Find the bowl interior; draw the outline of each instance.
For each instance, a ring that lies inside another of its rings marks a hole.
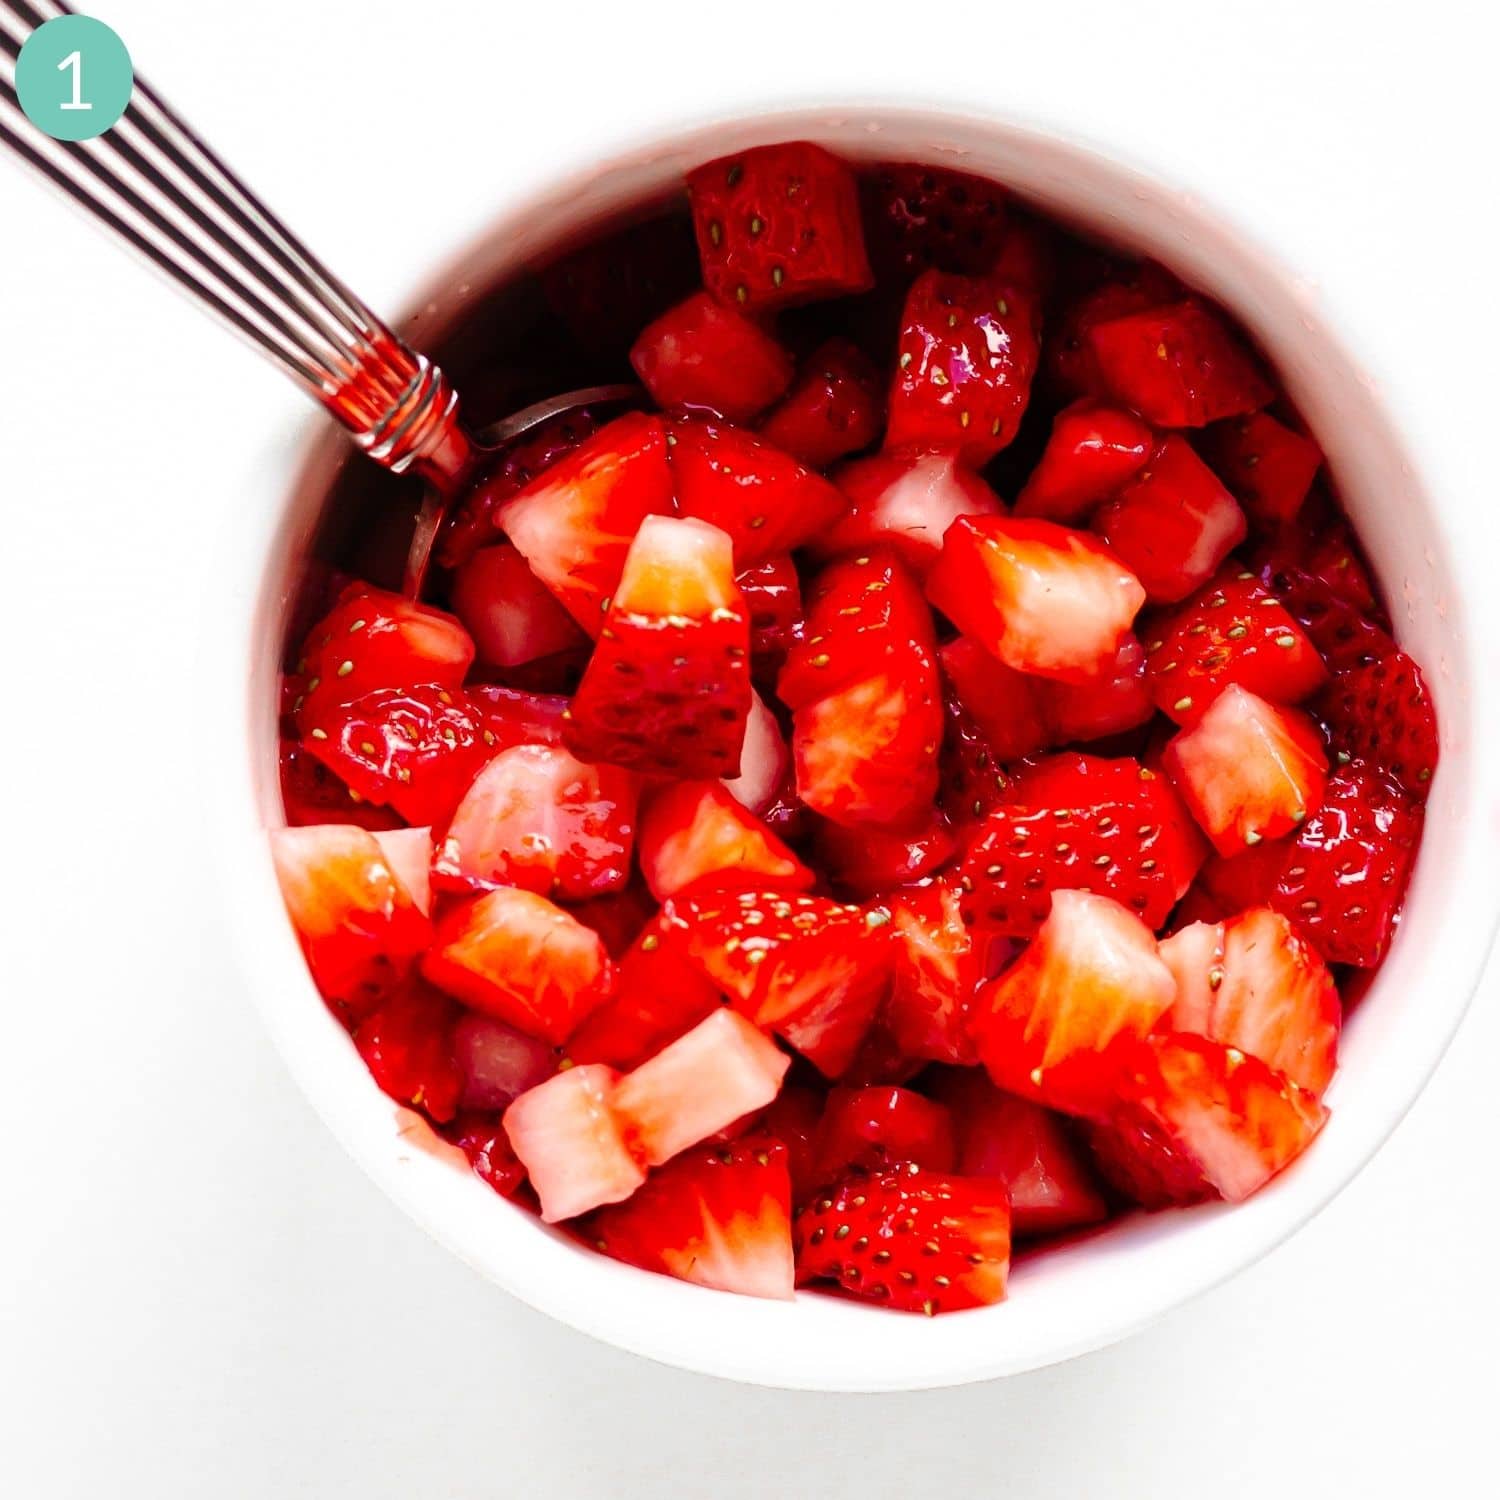
[[[491,1193],[413,1116],[382,1097],[312,987],[279,903],[261,830],[281,822],[276,780],[275,674],[288,611],[320,513],[348,451],[340,436],[323,432],[292,483],[291,468],[257,476],[259,528],[239,540],[238,570],[256,566],[259,595],[240,620],[252,677],[232,716],[250,770],[225,848],[243,959],[274,1035],[313,1102],[365,1169],[440,1240],[521,1299],[605,1340],[686,1368],[773,1385],[848,1390],[904,1389],[961,1382],[1036,1367],[1112,1341],[1258,1258],[1324,1204],[1359,1168],[1409,1107],[1458,1022],[1488,947],[1496,900],[1478,817],[1477,686],[1466,644],[1463,573],[1441,513],[1363,368],[1307,291],[1248,237],[1197,197],[1075,143],[1003,123],[915,110],[855,109],[798,112],[696,126],[576,173],[540,199],[518,205],[423,288],[405,331],[439,353],[485,287],[603,217],[676,186],[686,168],[744,145],[791,137],[816,140],[853,159],[919,159],[992,177],[1091,235],[1161,259],[1230,308],[1256,335],[1325,448],[1344,501],[1383,583],[1402,643],[1421,661],[1439,704],[1444,758],[1432,791],[1424,845],[1399,936],[1372,989],[1349,1016],[1329,1124],[1311,1152],[1247,1204],[1130,1218],[1093,1237],[1018,1262],[1008,1303],[924,1321],[820,1296],[774,1305],[709,1292],[622,1266],[581,1249]],[[266,522],[266,493],[290,496]]]

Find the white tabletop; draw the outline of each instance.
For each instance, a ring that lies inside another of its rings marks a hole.
[[[8,167],[0,171],[0,423],[6,551],[0,595],[0,784],[5,788],[0,1057],[0,1494],[33,1500],[543,1496],[1116,1497],[1475,1494],[1492,1459],[1496,1212],[1493,1060],[1500,1052],[1494,976],[1425,1097],[1380,1157],[1324,1216],[1255,1271],[1123,1345],[1057,1369],[984,1387],[903,1397],[821,1397],[749,1390],[656,1368],[555,1326],[492,1289],[415,1229],[345,1158],[284,1074],[224,953],[202,869],[198,811],[214,771],[195,764],[195,682],[240,664],[197,659],[195,622],[213,602],[191,570],[214,546],[225,426],[284,431],[301,413],[272,375]],[[908,91],[1070,119],[1106,142],[1126,119],[1137,154],[1184,168],[1277,238],[1341,306],[1383,309],[1378,351],[1449,456],[1449,477],[1472,506],[1475,545],[1496,544],[1494,170],[1479,158],[1495,134],[1494,42],[1462,0],[1396,8],[1362,3],[959,3],[910,9],[941,27],[850,5],[614,6],[529,7],[381,0],[99,0],[149,75],[376,306],[398,304],[413,250],[457,241],[481,223],[503,184],[535,175],[526,141],[556,131],[582,149],[656,103],[685,114],[737,99]],[[471,183],[424,200],[419,118],[447,129]],[[146,427],[170,394],[178,425]],[[333,167],[346,141],[359,158],[347,179]]]

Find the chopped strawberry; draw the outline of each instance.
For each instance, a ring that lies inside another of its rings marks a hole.
[[[709,874],[744,875],[765,886],[805,891],[814,883],[814,874],[719,782],[684,782],[665,787],[652,797],[642,816],[637,857],[648,886],[660,902]]]
[[[1410,795],[1424,801],[1439,758],[1436,716],[1420,667],[1408,654],[1393,647],[1383,656],[1337,673],[1316,705],[1327,728],[1334,751],[1379,766]]]
[[[958,636],[940,648],[939,654],[946,681],[985,738],[990,749],[1001,762],[1017,760],[1047,748],[1052,738],[1044,707],[1044,682],[999,662],[990,652],[967,636]]]
[[[433,881],[443,889],[476,890],[507,884],[572,900],[584,900],[622,888],[626,882],[634,836],[638,787],[632,774],[614,767],[585,765],[561,747],[524,743],[500,752],[481,772],[455,812],[434,858]]]
[[[944,699],[945,729],[940,761],[940,799],[942,807],[962,836],[972,823],[1006,798],[1010,778],[1005,766],[962,703],[950,689]]]
[[[1087,344],[1106,388],[1118,402],[1136,411],[1154,426],[1169,428],[1199,427],[1222,419],[1248,414],[1267,404],[1275,393],[1255,360],[1218,314],[1194,298],[1096,323],[1087,334]]]
[[[430,826],[371,831],[381,853],[399,883],[405,890],[415,907],[425,916],[430,916],[432,909],[431,866],[434,844]]]
[[[450,912],[439,925],[434,942],[423,959],[423,973],[430,982],[475,1008],[531,1035],[561,1046],[590,1012],[608,1000],[614,981],[613,967],[599,935],[541,896],[525,890],[502,887]]]
[[[577,920],[599,934],[611,958],[619,958],[629,950],[657,912],[657,906],[643,882],[633,879],[619,891],[568,905],[567,909]]]
[[[1322,1095],[1334,1073],[1341,1016],[1338,992],[1323,959],[1283,916],[1265,907],[1255,907],[1219,924],[1200,923],[1183,929],[1160,944],[1160,954],[1176,979],[1177,995],[1161,1029],[1201,1036],[1249,1054],[1316,1096]]]
[[[871,259],[882,278],[906,282],[927,269],[978,275],[992,270],[1007,236],[1007,194],[993,183],[977,176],[923,164],[879,163],[860,183]]]
[[[1111,498],[1148,463],[1154,443],[1151,429],[1134,414],[1084,397],[1063,409],[1055,416],[1047,446],[1016,499],[1015,515],[1041,518],[1067,524],[1082,523],[1102,503]]]
[[[1136,575],[1153,604],[1178,602],[1208,582],[1247,533],[1246,518],[1229,492],[1181,436],[1169,435],[1157,444],[1146,466],[1095,517],[1092,525],[1118,559]]]
[[[579,646],[585,640],[576,623],[511,544],[502,543],[477,550],[457,569],[451,588],[452,607],[474,640],[479,659],[500,667],[514,667]]]
[[[852,1089],[840,1088],[831,1091],[814,1140],[819,1181],[830,1182],[856,1167],[877,1170],[903,1162],[913,1162],[933,1172],[953,1172],[955,1164],[954,1129],[947,1107],[909,1089],[884,1085]]]
[[[476,1175],[504,1198],[516,1198],[526,1181],[525,1168],[515,1154],[498,1115],[467,1112],[459,1115],[445,1133],[464,1153]]]
[[[504,503],[495,518],[530,567],[590,636],[599,634],[605,607],[617,584],[630,545],[646,515],[671,512],[674,480],[667,462],[666,433],[660,418],[633,413],[614,420]]]
[[[736,775],[752,696],[749,675],[749,616],[733,574],[732,541],[723,531],[700,520],[647,517],[630,549],[593,656],[571,703],[567,740],[577,755],[650,773],[692,777]]]
[[[946,1072],[936,1085],[936,1094],[951,1110],[957,1145],[956,1169],[966,1177],[999,1179],[1005,1186],[1010,1204],[1013,1233],[1018,1237],[1051,1234],[1097,1222],[1107,1216],[1107,1207],[1086,1161],[1061,1119],[1041,1106],[998,1090],[979,1069]]]
[[[750,619],[752,668],[759,679],[763,673],[778,671],[787,652],[802,635],[803,613],[800,578],[790,555],[782,554],[765,560],[741,572],[736,580],[741,590]]]
[[[1324,1123],[1328,1112],[1311,1096],[1255,1058],[1215,1042],[1186,1034],[1152,1038],[1132,1053],[1122,1096],[1090,1137],[1098,1163],[1112,1183],[1145,1207],[1155,1208],[1217,1196],[1232,1202],[1243,1200],[1300,1155]]]
[[[304,733],[323,715],[378,689],[406,688],[428,683],[451,689],[459,687],[474,657],[474,645],[458,620],[452,616],[392,593],[356,583],[345,590],[335,607],[308,633],[298,662],[292,711]]]
[[[724,304],[764,309],[862,291],[873,284],[864,244],[855,179],[849,167],[822,147],[806,142],[788,142],[749,149],[711,162],[686,175],[705,286]]]
[[[624,1126],[612,1108],[619,1074],[604,1064],[582,1064],[561,1072],[523,1094],[507,1108],[503,1118],[504,1129],[539,1198],[543,1220],[551,1222],[575,1217],[592,1209],[630,1197],[645,1180],[647,1174],[630,1149]]]
[[[1168,782],[1131,759],[1108,760],[1073,752],[1054,757],[1015,783],[1004,800],[989,813],[961,865],[964,913],[989,933],[1029,938],[1048,918],[1052,893],[1074,889],[1111,897],[1158,930],[1190,885],[1205,852],[1186,810]]]
[[[523,1093],[556,1073],[558,1061],[556,1050],[543,1041],[515,1029],[489,1015],[470,1010],[458,1020],[453,1030],[452,1051],[464,1078],[462,1104],[466,1110],[501,1111]]]
[[[825,1096],[821,1089],[795,1082],[786,1082],[770,1107],[759,1116],[753,1127],[754,1136],[761,1139],[772,1138],[784,1147],[791,1181],[792,1203],[800,1206],[819,1185],[814,1142],[823,1111]]]
[[[1039,355],[1040,316],[1032,290],[999,277],[963,277],[930,270],[919,276],[907,293],[898,344],[897,371],[890,390],[886,444],[892,448],[917,447],[955,450],[962,460],[978,468],[1013,440],[1026,407]]]
[[[1164,758],[1165,767],[1192,814],[1221,855],[1229,857],[1264,840],[1278,839],[1299,825],[1321,803],[1328,766],[1321,735],[1304,713],[1272,704],[1234,684],[1223,691],[1194,727],[1182,731],[1172,739]]]
[[[794,1269],[791,1235],[791,1191],[786,1148],[778,1141],[753,1136],[728,1145],[705,1146],[686,1153],[652,1175],[627,1202],[601,1208],[579,1226],[580,1236],[608,1256],[635,1266],[722,1291],[787,1301],[793,1297]]]
[[[361,1021],[353,1034],[354,1044],[379,1088],[397,1102],[421,1110],[439,1124],[453,1119],[464,1089],[464,1077],[453,1050],[453,1029],[459,1008],[445,997],[416,982],[405,985]]]
[[[1199,721],[1224,689],[1233,685],[1277,703],[1298,703],[1316,691],[1328,678],[1319,653],[1281,603],[1249,575],[1229,568],[1178,611],[1147,629],[1147,672],[1151,692],[1158,707],[1178,724],[1189,726]]]
[[[807,358],[790,390],[760,424],[761,435],[771,444],[811,468],[822,469],[844,456],[869,446],[881,435],[884,395],[878,370],[858,346],[843,337],[826,341]]]
[[[892,976],[881,1019],[899,1049],[908,1056],[942,1062],[971,1064],[977,1059],[967,1025],[972,998],[982,976],[969,929],[963,921],[957,889],[945,881],[939,881],[891,894],[882,904],[891,915]]]
[[[372,834],[359,827],[332,824],[279,830],[271,833],[271,852],[282,895],[317,988],[324,998],[355,1018],[369,1012],[408,973],[432,937],[431,927],[391,868]]]
[[[1199,871],[1195,886],[1208,900],[1215,920],[1234,915],[1248,908],[1269,905],[1288,852],[1286,844],[1264,841],[1227,858],[1216,854],[1211,854]]]
[[[1372,968],[1379,964],[1389,946],[1421,834],[1421,813],[1381,774],[1361,761],[1334,770],[1328,780],[1321,805],[1311,812],[1283,858],[1270,901],[1312,939],[1330,962]]]
[[[663,409],[700,408],[737,422],[750,419],[781,397],[793,380],[793,357],[748,317],[715,301],[705,292],[696,292],[643,329],[631,351],[631,364],[655,403]]]
[[[907,1163],[873,1175],[856,1170],[799,1214],[795,1222],[798,1280],[833,1279],[850,1294],[904,1311],[933,1313],[996,1303],[1004,1298],[1010,1253],[1010,1211],[1002,1182],[944,1175]]]
[[[1079,683],[1037,680],[1037,692],[1052,743],[1094,740],[1136,729],[1152,718],[1155,708],[1148,685],[1145,652],[1139,640],[1132,634],[1126,636],[1111,666],[1089,680]]]
[[[1259,531],[1274,531],[1296,519],[1324,459],[1316,443],[1263,411],[1213,424],[1202,435],[1202,454],[1235,495]]]
[[[468,696],[481,706],[488,724],[502,745],[529,744],[562,746],[568,699],[563,695],[476,682],[469,684]]]
[[[735,799],[757,816],[767,817],[776,807],[791,780],[792,764],[790,753],[777,718],[758,693],[753,693],[740,760],[740,775],[723,779],[722,784]]]
[[[1181,296],[1181,283],[1161,266],[1149,260],[1129,267],[1112,267],[1107,278],[1068,306],[1055,327],[1049,327],[1045,350],[1047,384],[1065,399],[1080,397],[1106,399],[1107,391],[1088,336],[1096,324],[1170,303]]]
[[[336,823],[358,826],[372,831],[400,827],[401,819],[388,809],[367,804],[361,796],[334,776],[325,765],[294,739],[281,738],[278,757],[280,789],[286,822],[291,827]]]
[[[734,567],[740,572],[795,549],[821,533],[843,514],[846,501],[832,484],[758,436],[717,420],[686,418],[669,423],[671,465],[680,515],[706,521],[728,533],[734,543]]]
[[[957,627],[1014,670],[1062,680],[1082,681],[1106,671],[1113,663],[1146,596],[1139,582],[1094,538],[1047,521],[961,518],[946,533],[942,556],[928,578],[928,597]]]
[[[947,863],[958,847],[948,818],[935,809],[923,823],[897,830],[868,826],[846,826],[826,821],[819,822],[816,834],[816,848],[820,863],[833,885],[860,899],[920,880]]]

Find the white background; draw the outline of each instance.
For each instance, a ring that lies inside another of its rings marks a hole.
[[[292,392],[7,164],[0,168],[0,786],[4,792],[0,908],[0,1494],[26,1500],[210,1497],[771,1496],[1217,1497],[1492,1493],[1497,1276],[1494,1060],[1500,1047],[1494,976],[1425,1097],[1376,1162],[1323,1217],[1256,1270],[1128,1343],[1067,1366],[985,1387],[904,1397],[820,1397],[743,1389],[650,1366],[552,1325],[484,1284],[409,1224],[344,1157],[283,1073],[223,952],[199,831],[215,768],[198,764],[194,716],[203,674],[243,668],[198,656],[195,623],[216,601],[195,569],[214,552],[225,472],[302,416]],[[148,75],[376,306],[399,306],[411,266],[470,235],[505,193],[544,171],[533,143],[551,135],[574,155],[649,118],[761,99],[850,97],[890,89],[1061,120],[1175,170],[1265,232],[1367,334],[1393,389],[1446,453],[1444,502],[1466,512],[1476,547],[1496,544],[1496,517],[1495,29],[1471,3],[961,3],[903,8],[840,4],[521,6],[460,0],[98,0]],[[432,191],[423,166],[435,148],[459,162]]]

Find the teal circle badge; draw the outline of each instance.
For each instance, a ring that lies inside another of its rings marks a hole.
[[[129,104],[134,83],[132,63],[123,41],[109,26],[88,16],[70,14],[53,18],[35,30],[22,46],[15,64],[15,88],[22,110],[37,128],[59,141],[82,141],[101,135],[120,119]]]

